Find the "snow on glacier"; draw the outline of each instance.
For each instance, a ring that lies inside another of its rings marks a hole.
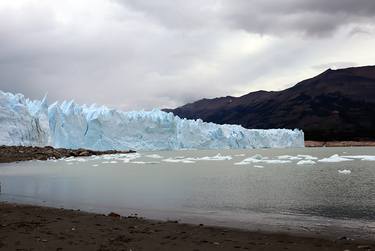
[[[0,91],[0,144],[7,145],[34,145],[38,146],[51,145],[55,147],[72,148],[85,148],[99,150],[117,149],[155,150],[192,149],[222,149],[241,148],[304,147],[304,135],[301,130],[275,129],[264,130],[256,129],[246,129],[238,125],[219,125],[212,123],[207,123],[200,120],[187,120],[159,110],[126,112],[101,106],[93,105],[89,106],[76,104],[72,101],[52,104],[48,106],[46,99],[33,101],[26,98],[21,94],[13,94]]]

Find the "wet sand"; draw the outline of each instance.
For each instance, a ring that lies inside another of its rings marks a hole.
[[[212,227],[201,225],[182,224],[175,222],[165,222],[148,220],[134,217],[122,217],[116,214],[108,215],[102,215],[70,210],[4,203],[0,203],[0,250],[125,250],[129,251],[146,250],[203,250],[302,250],[306,251],[315,250],[375,250],[375,243],[368,243],[355,240],[348,240],[344,238],[340,240],[334,240],[266,233],[245,231],[226,228]]]

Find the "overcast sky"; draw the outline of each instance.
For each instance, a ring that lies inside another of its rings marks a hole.
[[[47,92],[50,103],[56,100],[73,99],[79,103],[99,103],[125,110],[175,107],[201,98],[233,95],[237,96],[258,90],[280,90],[293,85],[303,79],[314,76],[326,69],[375,64],[375,0],[369,0],[75,0],[0,0],[0,91],[19,92],[33,99],[40,98]]]

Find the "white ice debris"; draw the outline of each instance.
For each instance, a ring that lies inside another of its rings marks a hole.
[[[337,171],[341,174],[351,174],[351,170],[343,169],[345,170],[339,170]]]
[[[154,161],[154,162],[140,161],[134,161],[129,163],[134,164],[158,164],[161,162]]]
[[[296,157],[303,158],[306,160],[316,160],[319,158],[315,157],[314,157],[310,155],[304,155],[298,154],[300,155],[296,155],[298,156]]]
[[[337,154],[335,154],[327,158],[325,158],[318,160],[318,162],[333,163],[348,161],[352,161],[354,159],[352,159],[341,157]]]
[[[300,154],[296,156],[286,155],[282,155],[277,157],[278,159],[285,160],[316,160],[319,158],[315,157],[308,155],[307,155]]]
[[[234,163],[236,165],[245,165],[253,163],[261,163],[274,164],[278,164],[291,163],[291,161],[290,160],[276,159],[270,159],[267,157],[263,157],[262,155],[258,154],[257,154],[253,156],[245,159],[240,162]]]
[[[230,156],[222,156],[219,152],[217,155],[213,156],[207,156],[199,158],[195,158],[194,160],[206,160],[211,161],[209,160],[218,161],[226,160],[230,160],[233,158]]]
[[[262,162],[270,164],[278,164],[291,163],[291,161],[289,160],[262,160]]]
[[[234,163],[234,165],[248,165],[251,163],[249,162],[242,161]]]
[[[151,155],[146,155],[146,157],[150,158],[159,159],[163,158],[163,157],[157,154],[149,154]]]
[[[286,155],[285,155],[278,156],[278,159],[285,160],[301,160],[301,157],[295,156]]]
[[[275,147],[281,148],[290,147],[304,147],[304,133],[299,130],[276,129],[262,130],[256,129],[250,130],[237,125],[219,125],[212,123],[206,123],[201,120],[187,120],[159,110],[131,112],[125,112],[105,107],[78,105],[72,101],[52,104],[48,106],[45,98],[40,101],[32,101],[19,94],[4,93],[0,91],[0,145],[35,145],[40,146],[49,145],[66,148],[85,148],[98,150],[119,149],[151,150],[196,149],[266,148]]]
[[[257,154],[253,156],[245,159],[239,162],[233,163],[236,165],[247,165],[252,163],[256,163],[277,164],[281,164],[290,163],[293,161],[298,161],[296,165],[312,165],[317,163],[313,160],[317,160],[319,158],[308,155],[299,155],[295,156],[287,155],[282,155],[278,156],[273,159],[267,158],[269,157],[264,157],[259,154]]]
[[[262,169],[260,168],[264,168],[264,166],[258,165],[254,165],[254,167]]]
[[[375,156],[369,155],[355,155],[351,156],[347,155],[349,156],[343,156],[341,157],[352,159],[359,159],[365,161],[375,161]]]
[[[316,164],[316,162],[312,160],[306,159],[308,160],[301,160],[297,162],[297,165],[312,165]]]
[[[171,158],[166,158],[168,159],[164,159],[161,161],[172,163],[180,163],[191,164],[196,162],[194,161],[189,159],[185,159]]]

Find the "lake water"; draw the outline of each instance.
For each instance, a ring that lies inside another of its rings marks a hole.
[[[238,227],[253,230],[306,232],[316,234],[339,235],[375,239],[375,148],[367,147],[355,148],[318,148],[278,149],[183,151],[142,152],[128,155],[116,155],[45,161],[33,161],[5,164],[0,164],[0,179],[2,191],[0,200],[77,209],[96,212],[108,212],[113,211],[126,215],[135,213],[149,218],[178,220],[186,222]]]

